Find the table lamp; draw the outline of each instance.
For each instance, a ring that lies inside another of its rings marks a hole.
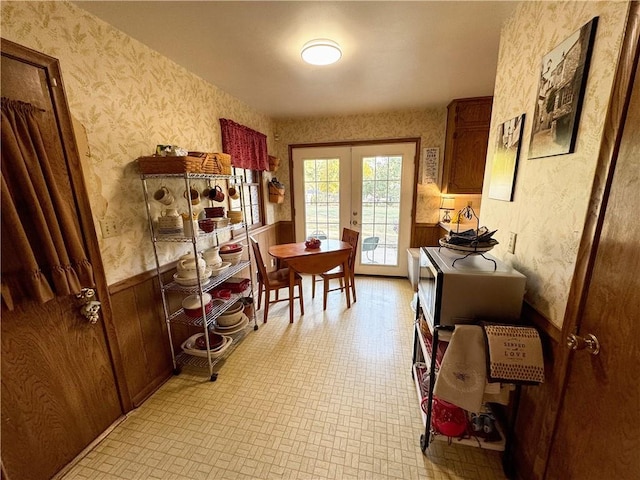
[[[455,197],[442,197],[440,209],[444,211],[443,217],[441,221],[444,223],[451,223],[451,218],[449,212],[454,210]]]

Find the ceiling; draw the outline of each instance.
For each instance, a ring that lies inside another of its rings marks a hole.
[[[244,102],[254,109],[275,118],[366,113],[445,106],[452,99],[493,94],[501,24],[518,3],[509,1],[431,1],[387,2],[367,1],[343,2],[289,1],[262,2],[244,1],[80,1],[74,3]],[[301,60],[300,51],[303,44],[314,38],[329,38],[339,43],[343,51],[343,58],[336,64],[322,67],[307,65]]]

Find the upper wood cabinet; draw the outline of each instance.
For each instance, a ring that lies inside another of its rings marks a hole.
[[[477,98],[459,99],[453,100],[448,106],[448,111],[442,183],[441,189],[442,193],[455,194],[480,194],[482,190],[490,126],[493,97],[475,97]]]

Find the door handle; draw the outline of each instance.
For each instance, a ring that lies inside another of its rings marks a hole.
[[[81,307],[81,312],[89,322],[90,324],[94,324],[98,321],[99,317],[98,313],[101,307],[101,302],[97,301],[90,301]]]
[[[351,224],[353,225],[357,225],[358,224],[357,220],[352,220]]]
[[[99,317],[98,313],[101,307],[101,302],[96,300],[92,300],[95,296],[95,290],[90,288],[83,288],[80,293],[76,294],[76,298],[84,302],[80,308],[80,313],[88,320],[90,324],[94,324],[98,321]]]
[[[566,344],[570,349],[575,350],[587,350],[590,354],[595,355],[599,354],[600,349],[600,345],[598,339],[592,334],[588,334],[583,337],[575,334],[570,334],[567,338]]]

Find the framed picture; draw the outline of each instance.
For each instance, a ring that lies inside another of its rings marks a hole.
[[[489,190],[489,198],[507,201],[512,201],[518,162],[520,151],[525,114],[522,114],[499,125],[496,140],[496,146],[491,171]]]
[[[532,131],[528,158],[538,158],[565,154],[574,152],[579,120],[596,29],[598,17],[595,17],[543,57],[534,116],[532,120]]]

